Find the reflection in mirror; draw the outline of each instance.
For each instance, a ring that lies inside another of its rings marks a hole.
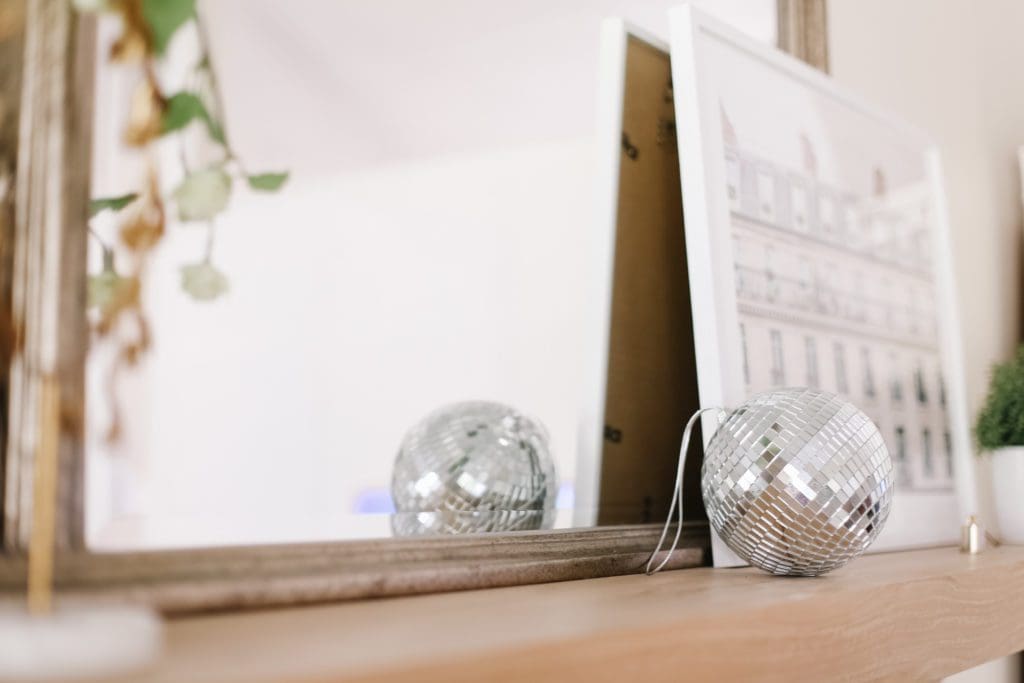
[[[651,475],[640,490],[630,477],[641,461],[603,471],[600,449],[581,447],[577,426],[587,387],[598,383],[582,359],[608,325],[594,326],[585,314],[593,299],[610,300],[612,283],[591,260],[595,240],[610,239],[596,189],[610,142],[597,133],[601,18],[620,15],[663,38],[668,0],[604,0],[555,6],[537,0],[501,5],[460,0],[433,2],[219,0],[199,3],[199,19],[173,31],[150,79],[130,54],[132,33],[116,15],[99,17],[91,195],[96,198],[89,257],[92,339],[87,368],[87,538],[91,549],[114,550],[385,537],[402,534],[521,530],[656,520],[663,503],[644,492],[657,485],[666,507],[672,481]],[[769,0],[706,3],[712,11],[769,43],[774,40],[775,3]],[[673,464],[676,446],[670,444],[652,459]],[[603,498],[613,500],[622,514],[599,514]],[[622,481],[618,500],[607,488]]]
[[[530,530],[551,527],[554,518],[556,478],[546,432],[542,425],[498,403],[474,401],[448,405],[434,412],[411,429],[404,438],[393,466],[391,492],[395,512],[392,516],[392,528],[396,536]]]

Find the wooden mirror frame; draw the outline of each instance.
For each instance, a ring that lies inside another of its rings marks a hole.
[[[5,440],[0,467],[3,509],[0,530],[0,591],[24,593],[28,569],[27,556],[32,528],[36,454],[45,448],[55,449],[57,467],[54,530],[54,585],[60,595],[138,600],[172,612],[290,604],[588,578],[639,571],[659,537],[661,524],[420,539],[394,539],[130,553],[90,553],[84,540],[84,373],[86,350],[86,246],[95,26],[90,18],[78,18],[68,0],[13,0],[4,7],[9,33],[1,34],[0,109],[9,113],[0,120],[0,340],[0,407],[5,413],[0,435]],[[825,0],[778,0],[779,46],[820,68],[826,68]],[[708,557],[709,533],[705,522],[688,526],[669,568],[700,566]]]

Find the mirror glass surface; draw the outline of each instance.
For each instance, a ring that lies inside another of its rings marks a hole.
[[[391,488],[396,455],[409,430],[442,406],[467,401],[497,402],[515,410],[479,424],[500,445],[549,451],[551,472],[542,484],[554,506],[531,529],[592,524],[597,515],[575,503],[578,418],[585,379],[580,357],[592,334],[584,315],[589,298],[611,286],[594,280],[589,247],[607,221],[596,194],[602,159],[597,135],[601,19],[617,15],[665,40],[667,0],[484,3],[465,0],[436,1],[217,0],[199,6],[220,93],[228,139],[244,172],[289,171],[287,184],[272,194],[234,183],[227,208],[210,223],[168,221],[166,232],[144,262],[141,305],[150,344],[133,365],[118,360],[139,321],[92,340],[87,368],[87,539],[93,550],[116,550],[389,537],[397,532]],[[202,169],[223,157],[198,124],[163,139],[150,157],[123,144],[139,76],[138,65],[109,63],[107,56],[120,31],[118,18],[99,21],[94,114],[92,197],[109,197],[139,190],[152,166],[167,197],[181,184],[185,168]],[[718,0],[699,4],[765,42],[775,41],[775,3],[771,0]],[[103,243],[113,247],[116,269],[134,267],[119,238],[127,214],[107,211],[92,219],[90,273],[103,269]],[[160,66],[159,79],[171,89],[190,87],[200,36],[183,29]],[[207,259],[227,278],[227,291],[210,301],[197,301],[182,285]],[[458,531],[500,530],[500,525],[468,523]],[[419,436],[453,446],[443,430]],[[534,424],[543,432],[542,448],[530,441]],[[537,476],[529,467],[497,477]],[[430,488],[430,481],[412,476],[410,485]],[[487,486],[468,475],[464,487]]]

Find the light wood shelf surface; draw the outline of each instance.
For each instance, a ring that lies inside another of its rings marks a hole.
[[[166,654],[141,681],[281,681],[310,683],[325,681],[657,681],[745,679],[768,680],[934,680],[1024,648],[1024,547],[1002,547],[971,557],[946,548],[866,556],[830,575],[813,579],[771,577],[753,569],[696,569],[667,572],[649,578],[641,575],[269,611],[184,617],[168,621]]]

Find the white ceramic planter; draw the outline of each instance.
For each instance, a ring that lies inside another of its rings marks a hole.
[[[1006,543],[1024,544],[1024,445],[997,449],[991,453],[994,502],[995,511],[1001,539]]]

